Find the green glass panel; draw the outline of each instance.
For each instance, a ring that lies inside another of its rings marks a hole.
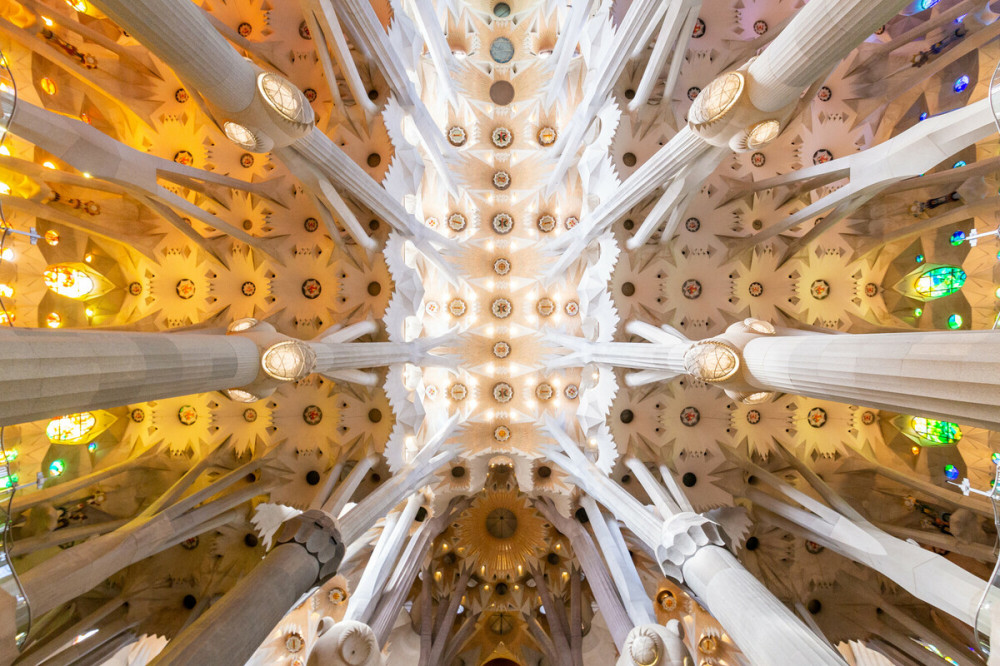
[[[913,417],[911,420],[911,426],[915,433],[932,445],[945,446],[954,444],[961,440],[962,434],[960,427],[954,423],[920,417]]]
[[[940,266],[920,273],[915,279],[913,287],[916,294],[923,299],[929,300],[944,297],[959,291],[963,286],[967,277],[965,272],[960,268],[953,266]]]

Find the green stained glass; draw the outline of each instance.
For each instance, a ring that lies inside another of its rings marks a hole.
[[[954,423],[914,416],[911,420],[911,426],[916,434],[933,446],[942,446],[953,445],[962,439],[962,433],[960,427]]]
[[[965,272],[960,268],[953,266],[939,266],[920,273],[915,279],[913,285],[914,290],[918,297],[928,300],[944,297],[959,291],[963,286],[967,277]]]

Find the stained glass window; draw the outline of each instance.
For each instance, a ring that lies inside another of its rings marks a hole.
[[[960,427],[954,423],[920,417],[913,417],[911,420],[911,426],[916,434],[926,441],[934,445],[945,446],[954,444],[961,440],[962,434]]]
[[[70,298],[79,299],[85,298],[95,291],[96,283],[92,277],[82,270],[62,263],[48,267],[44,272],[44,280],[48,288],[56,293]]]
[[[953,266],[939,266],[920,273],[914,280],[913,288],[918,297],[926,300],[930,300],[947,296],[960,290],[965,283],[967,277],[965,272],[960,268]]]
[[[46,435],[52,443],[70,443],[84,438],[93,430],[97,423],[96,417],[89,411],[65,416],[51,420],[46,429]]]

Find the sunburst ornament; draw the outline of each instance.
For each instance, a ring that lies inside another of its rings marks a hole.
[[[487,493],[476,501],[458,521],[458,533],[461,543],[466,547],[469,560],[476,563],[479,574],[487,580],[513,579],[522,573],[517,571],[518,566],[537,559],[544,550],[547,524],[516,490]]]

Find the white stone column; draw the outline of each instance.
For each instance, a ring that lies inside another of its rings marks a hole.
[[[750,88],[750,97],[755,107],[763,111],[775,111],[798,99],[804,89],[811,85],[819,76],[836,65],[879,27],[895,16],[911,0],[882,0],[878,2],[867,0],[839,0],[831,3],[809,3],[799,11],[786,27],[751,65],[748,72],[753,84]]]
[[[559,445],[545,448],[550,459],[561,466],[584,491],[596,498],[653,550],[664,574],[686,585],[716,618],[754,665],[765,666],[785,666],[795,664],[843,665],[843,661],[831,647],[804,624],[737,560],[724,546],[719,526],[701,515],[684,511],[675,514],[665,521],[656,517],[620,486],[609,479],[583,454],[570,437],[555,421],[548,419],[546,429]],[[651,533],[650,521],[655,523],[656,529]]]
[[[749,341],[743,349],[747,383],[763,391],[778,391],[936,418],[996,430],[1000,427],[1000,331],[924,331],[908,333],[862,334],[820,334],[761,336]]]
[[[276,538],[279,545],[269,552],[260,564],[243,577],[233,588],[196,620],[180,632],[150,664],[161,666],[241,666],[246,663],[272,630],[299,599],[317,585],[335,575],[344,554],[344,546],[332,517],[321,511],[311,510],[284,522]]]
[[[144,0],[140,3],[129,0],[93,0],[93,4],[112,20],[155,53],[169,65],[184,83],[190,85],[197,91],[210,97],[215,105],[225,112],[236,113],[247,108],[255,96],[255,67],[246,59],[240,56],[212,26],[195,3],[172,0]]]
[[[0,424],[10,424],[145,401],[245,386],[257,378],[261,364],[260,350],[252,339],[238,335],[171,333],[136,333],[58,329],[33,329],[0,327],[0,365],[5,369],[0,375]]]

